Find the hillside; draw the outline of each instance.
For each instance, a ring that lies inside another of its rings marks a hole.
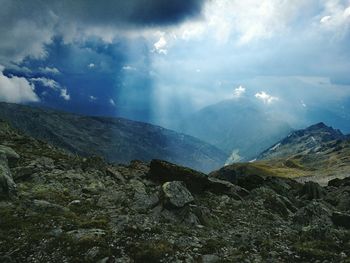
[[[304,185],[292,180],[256,175],[243,177],[231,183],[213,178],[194,170],[159,160],[153,160],[149,163],[135,161],[127,165],[111,165],[98,158],[83,158],[71,155],[57,148],[19,133],[5,123],[0,123],[0,262],[79,262],[90,263],[117,262],[140,263],[177,262],[349,262],[350,240],[350,212],[349,179],[331,181],[328,187],[323,187],[311,182]]]
[[[224,164],[228,155],[211,145],[193,137],[182,134],[153,125],[119,118],[108,118],[83,116],[46,109],[7,103],[0,103],[0,118],[7,121],[16,128],[35,138],[40,139],[62,148],[70,152],[85,156],[97,155],[102,157],[111,162],[120,163],[126,163],[136,159],[144,161],[149,161],[156,158],[163,159],[175,163],[191,167],[203,171],[210,171],[218,168]]]
[[[305,129],[292,132],[285,138],[276,143],[271,147],[261,153],[254,162],[236,164],[222,168],[222,170],[232,174],[242,175],[257,174],[278,176],[281,177],[294,178],[300,181],[306,181],[310,180],[319,182],[321,184],[326,185],[328,181],[337,178],[343,178],[349,176],[350,166],[350,141],[348,136],[342,134],[340,131],[327,126],[323,123],[318,123]]]

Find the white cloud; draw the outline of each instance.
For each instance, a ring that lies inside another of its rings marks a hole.
[[[60,96],[61,97],[65,100],[70,100],[70,96],[68,93],[67,89],[63,87],[57,82],[55,80],[43,77],[39,77],[41,78],[31,78],[30,81],[39,83],[43,86],[50,88],[58,92],[59,92]]]
[[[233,98],[239,98],[243,96],[246,91],[246,88],[241,86],[241,84],[239,87],[235,88],[233,94]]]
[[[136,69],[136,68],[129,65],[125,65],[125,67],[124,65],[122,69],[126,71],[135,71]]]
[[[346,33],[348,30],[350,26],[350,9],[349,2],[347,6],[343,1],[331,0],[329,0],[325,2],[325,7],[324,9],[323,16],[320,20],[321,27],[327,30],[334,32],[338,37],[342,37],[347,34]]]
[[[305,109],[307,106],[303,100],[301,100],[301,104]]]
[[[96,101],[97,99],[98,98],[92,95],[90,96],[89,97],[91,101]]]
[[[155,43],[154,44],[154,49],[155,47],[154,51],[160,54],[162,54],[166,55],[168,52],[169,51],[165,48],[167,47],[167,42],[164,36],[161,36],[157,42]]]
[[[115,101],[111,98],[109,101],[109,102],[112,106],[116,106],[116,105]]]
[[[68,93],[66,88],[63,88],[62,90],[61,88],[60,95],[63,99],[67,101],[70,100],[70,95]]]
[[[95,64],[93,63],[91,63],[87,66],[91,69],[95,67]]]
[[[41,78],[31,78],[30,80],[33,82],[38,82],[42,85],[46,87],[48,87],[54,90],[59,90],[61,87],[59,83],[52,79],[50,79],[43,77],[39,77]]]
[[[15,103],[28,102],[36,102],[40,100],[34,91],[34,85],[28,82],[28,80],[22,77],[17,77],[13,76],[9,77],[5,76],[3,73],[4,68],[0,64],[0,99],[3,101]]]
[[[320,23],[324,24],[325,23],[329,22],[331,20],[331,16],[327,15],[329,16],[325,16],[321,18]]]
[[[52,68],[48,67],[40,67],[39,69],[42,73],[55,74],[53,75],[60,74],[60,72],[57,68],[53,67]]]
[[[262,91],[257,93],[256,92],[255,97],[260,100],[264,103],[266,104],[270,104],[274,102],[279,100],[279,98],[277,97],[275,97],[269,94],[264,91]]]

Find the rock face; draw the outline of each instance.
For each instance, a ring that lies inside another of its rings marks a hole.
[[[332,215],[332,220],[335,225],[349,229],[350,229],[350,214],[346,214],[338,212],[334,212]]]
[[[206,174],[199,172],[189,168],[176,165],[165,161],[159,160],[152,160],[150,164],[150,170],[148,175],[151,180],[162,183],[169,181],[180,181],[184,182],[186,186],[191,192],[198,193],[205,191],[210,191],[214,193],[218,192],[236,196],[237,197],[246,195],[246,191],[238,186],[232,185],[230,182],[221,180],[217,178],[208,177]]]
[[[309,200],[318,199],[322,199],[320,198],[324,197],[325,193],[324,189],[318,184],[314,182],[310,181],[305,183],[299,193],[302,198],[305,198]]]
[[[289,179],[271,177],[267,174],[253,173],[248,175],[240,174],[232,181],[229,173],[222,177],[210,176],[185,167],[154,159],[150,164],[137,160],[127,165],[110,165],[98,158],[85,158],[69,154],[57,148],[19,133],[0,121],[0,141],[2,145],[1,162],[0,237],[0,262],[92,262],[143,262],[343,262],[347,262],[350,255],[349,202],[349,190],[348,179],[340,179],[325,187],[313,183],[302,184]],[[15,199],[11,195],[15,185],[17,189]]]
[[[186,188],[184,183],[180,181],[173,181],[171,182],[167,182],[162,185],[162,189],[164,194],[165,200],[166,198],[167,203],[175,207],[180,208],[184,207],[185,205],[194,201],[194,199],[192,195]]]
[[[8,147],[1,145],[0,146],[0,200],[11,198],[15,196],[16,194],[16,185],[13,179],[10,169],[8,165],[9,161],[12,162],[16,161],[19,157],[19,155],[12,149]]]

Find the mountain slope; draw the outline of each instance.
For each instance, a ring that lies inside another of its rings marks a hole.
[[[112,165],[95,158],[83,158],[71,155],[42,141],[38,141],[16,131],[0,120],[0,262],[8,263],[17,262],[35,263],[40,262],[74,262],[78,263],[117,262],[153,263],[158,262],[269,262],[273,263],[308,262],[348,262],[350,247],[350,211],[349,178],[330,182],[331,187],[321,187],[313,182],[303,185],[292,180],[257,176],[246,177],[232,183],[211,178],[194,170],[158,160],[152,160],[150,164],[137,161],[127,165]]]
[[[327,126],[323,123],[319,123],[302,130],[294,131],[285,138],[260,154],[255,162],[236,164],[222,168],[220,173],[230,175],[234,174],[240,176],[257,174],[261,175],[293,178],[297,178],[298,181],[307,181],[312,180],[324,185],[330,180],[337,178],[343,178],[349,176],[350,166],[350,141],[348,136],[343,135],[340,131]],[[212,174],[217,174],[217,171]]]
[[[322,122],[311,126],[305,129],[292,132],[288,136],[260,154],[256,159],[268,159],[286,157],[293,155],[300,154],[316,153],[321,150],[324,145],[332,141],[339,140],[341,141],[346,139],[346,136],[341,133],[340,131],[327,126]]]
[[[218,168],[223,165],[227,157],[227,155],[215,147],[210,145],[195,138],[156,126],[149,124],[118,118],[90,117],[60,112],[52,110],[7,103],[0,103],[0,118],[7,121],[16,128],[35,138],[44,140],[71,152],[85,156],[92,155],[97,155],[103,157],[110,162],[127,163],[135,159],[146,161],[157,158],[192,167],[199,170],[208,171]]]
[[[223,101],[217,104],[206,107],[194,114],[179,125],[178,130],[196,137],[208,142],[223,150],[228,154],[232,154],[231,161],[249,161],[265,149],[288,134],[292,130],[290,126],[283,121],[273,118],[270,114],[263,110],[256,107],[247,99],[242,99],[238,100],[235,99]]]

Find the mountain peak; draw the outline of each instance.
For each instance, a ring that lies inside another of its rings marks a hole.
[[[305,129],[295,131],[290,134],[285,138],[265,151],[260,154],[257,159],[268,159],[278,157],[283,157],[291,155],[291,153],[298,154],[296,153],[308,152],[310,151],[315,152],[319,151],[322,147],[325,144],[332,141],[343,140],[347,138],[341,131],[328,126],[324,122],[320,122]]]
[[[332,128],[328,126],[323,122],[319,122],[319,123],[312,125],[305,129],[308,130],[321,129],[328,128]]]

